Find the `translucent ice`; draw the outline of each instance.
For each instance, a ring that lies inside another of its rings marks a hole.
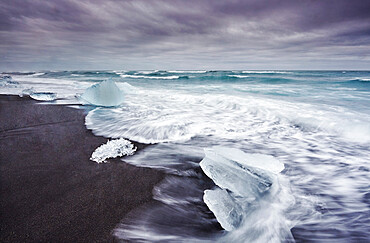
[[[217,155],[226,159],[232,160],[242,165],[250,166],[268,171],[276,174],[280,172],[284,169],[284,164],[279,161],[271,155],[259,154],[248,154],[238,149],[232,148],[222,147],[216,146],[211,149],[208,149],[208,151],[215,151]]]
[[[33,88],[30,88],[22,90],[22,92],[18,95],[21,97],[25,96],[29,96],[33,93],[35,92]]]
[[[257,154],[247,154],[239,150],[219,147],[215,147],[211,149],[205,149],[205,157],[200,163],[200,165],[205,174],[213,180],[215,184],[224,189],[227,189],[238,195],[254,200],[270,188],[275,179],[275,174],[284,168],[283,164],[272,157],[267,155]]]
[[[108,107],[117,106],[124,102],[124,94],[115,83],[113,80],[110,79],[94,85],[86,89],[82,96],[81,95],[81,99],[89,104]]]
[[[205,190],[204,193],[204,198],[203,196],[204,201],[208,207],[214,214],[216,218],[220,224],[225,230],[230,231],[234,229],[239,226],[243,214],[242,209],[229,194],[226,190],[218,188],[212,190]]]
[[[138,91],[136,87],[133,86],[126,82],[122,83],[118,83],[117,86],[126,94],[137,94]]]
[[[29,95],[29,96],[34,99],[36,100],[43,101],[52,101],[56,99],[57,97],[58,96],[54,93],[48,92],[34,92]]]
[[[41,101],[52,101],[56,99],[57,97],[58,96],[54,93],[50,92],[35,92],[35,91],[32,87],[27,89],[22,90],[22,91],[19,95],[20,97],[27,96],[28,96],[36,100]]]
[[[272,225],[279,225],[278,230],[270,230],[272,235],[279,235],[275,232],[280,232],[280,221],[279,221],[282,210],[273,203],[280,201],[288,196],[281,194],[285,191],[280,187],[280,182],[278,173],[284,169],[284,165],[272,156],[260,154],[247,154],[240,150],[236,149],[220,147],[214,147],[204,150],[205,154],[204,159],[200,162],[200,166],[206,175],[212,179],[219,188],[205,191],[203,199],[206,204],[213,213],[220,224],[225,230],[234,232],[230,236],[233,240],[225,240],[225,242],[233,242],[243,234],[245,228],[251,227],[255,222],[259,221],[256,232],[267,232],[269,225],[264,226],[263,222],[269,222],[270,215],[279,214],[279,217],[273,217],[274,223]],[[265,242],[271,235],[256,234],[246,234],[252,237],[250,239],[243,242]],[[264,240],[256,241],[260,236]],[[243,228],[242,233],[239,228]],[[288,203],[283,205],[285,207]],[[263,215],[262,219],[259,217]]]
[[[122,138],[114,140],[111,140],[97,148],[92,154],[90,160],[100,163],[107,162],[105,161],[109,158],[113,158],[120,157],[124,155],[133,155],[136,150],[136,147],[129,141],[125,139]]]

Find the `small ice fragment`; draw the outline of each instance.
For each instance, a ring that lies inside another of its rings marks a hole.
[[[211,190],[205,190],[204,193],[203,199],[208,207],[214,214],[217,220],[220,224],[226,231],[230,231],[238,227],[241,221],[243,213],[241,207],[234,200],[229,194],[226,190],[218,188]]]
[[[113,158],[120,157],[124,155],[133,155],[137,148],[129,141],[125,139],[121,138],[119,139],[111,140],[107,142],[107,143],[100,146],[92,153],[90,160],[100,163],[107,162],[105,161],[109,158]]]
[[[103,106],[108,107],[117,106],[123,103],[124,99],[124,94],[115,83],[113,80],[110,79],[94,85],[93,85],[85,90],[86,91],[82,94],[80,98],[84,101],[90,104],[98,106]]]
[[[21,97],[25,96],[29,96],[34,93],[34,89],[33,88],[30,88],[22,90],[22,92],[18,95]]]
[[[57,97],[58,96],[54,93],[48,92],[35,92],[33,88],[27,88],[29,89],[24,89],[19,95],[20,97],[27,96],[28,96],[36,100],[41,101],[52,101],[56,99]]]
[[[32,92],[29,96],[34,99],[40,101],[52,101],[56,99],[57,97],[58,96],[54,93],[48,92]]]

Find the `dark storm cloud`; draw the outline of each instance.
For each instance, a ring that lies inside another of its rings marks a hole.
[[[243,0],[216,1],[212,0],[166,0],[146,1],[92,0],[88,1],[66,0],[1,0],[0,5],[0,69],[31,69],[132,68],[136,69],[157,68],[183,68],[261,68],[265,69],[282,68],[313,68],[328,67],[328,63],[332,63],[332,68],[364,68],[370,66],[370,1],[356,0]]]

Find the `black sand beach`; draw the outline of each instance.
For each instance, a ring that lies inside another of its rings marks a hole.
[[[140,168],[128,165],[117,159],[105,164],[98,164],[88,159],[95,148],[108,140],[95,136],[84,127],[84,111],[60,105],[51,105],[39,104],[31,99],[1,95],[0,100],[0,224],[1,228],[0,242],[110,242],[115,241],[111,233],[114,228],[129,211],[143,204],[152,200],[152,187],[164,177],[160,172],[145,168]]]

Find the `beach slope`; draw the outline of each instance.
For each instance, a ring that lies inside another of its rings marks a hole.
[[[89,160],[92,151],[108,139],[95,136],[84,127],[84,111],[64,106],[39,104],[32,99],[0,95],[0,241],[5,242],[110,242],[114,241],[111,233],[114,228],[127,213],[136,207],[152,200],[152,187],[164,177],[161,173],[152,169],[134,167],[124,163],[117,159],[105,164],[98,164]]]

